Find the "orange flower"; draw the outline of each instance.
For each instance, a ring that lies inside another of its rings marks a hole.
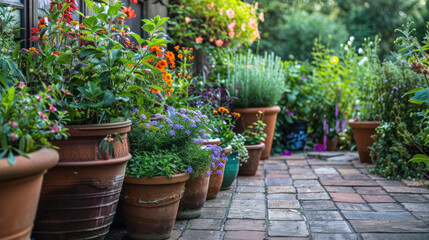
[[[172,81],[172,77],[171,74],[167,74],[169,73],[165,74],[164,78],[166,82]]]
[[[142,62],[146,62],[150,63],[154,61],[154,58],[152,57],[148,60],[146,60]]]
[[[184,58],[183,57],[183,54],[179,54],[176,56],[180,59]]]
[[[186,76],[187,79],[191,79],[191,77],[190,76]]]
[[[173,69],[175,68],[175,63],[173,63],[175,62],[171,63],[170,68]]]
[[[166,93],[167,97],[170,97],[172,95],[170,94],[172,93],[168,92]]]
[[[213,114],[218,114],[218,111],[214,110],[213,109]]]
[[[172,85],[172,81],[170,80],[171,81],[167,81],[167,84],[170,88]]]
[[[169,63],[173,63],[175,60],[175,56],[173,52],[169,51],[167,51],[165,55],[165,56],[167,59]]]
[[[166,61],[164,60],[162,60],[158,62],[155,67],[161,70],[165,69],[167,66],[168,66]]]
[[[194,56],[189,56],[188,59],[190,60],[194,59]]]
[[[151,46],[150,49],[151,52],[155,52],[159,53],[162,52],[162,47],[159,45],[153,45],[155,46]]]
[[[234,112],[230,114],[232,115],[232,116],[236,118],[240,118],[241,114],[236,112]]]
[[[173,48],[177,51],[179,51],[180,47],[181,46],[177,45]]]
[[[222,113],[222,114],[227,113],[225,114],[229,114],[229,110],[223,107],[219,107],[218,111]]]
[[[183,75],[183,73],[179,72],[178,75],[179,77]]]
[[[150,87],[149,89],[153,92],[155,93],[159,93],[159,91],[160,90],[156,89]]]
[[[193,51],[193,48],[190,48],[190,51]]]
[[[121,13],[122,12],[128,16],[125,18],[131,18],[136,17],[136,15],[134,11],[133,9],[132,11],[131,7],[128,8],[124,7],[121,9]]]

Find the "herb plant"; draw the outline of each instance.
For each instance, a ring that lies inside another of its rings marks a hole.
[[[265,139],[267,135],[263,132],[266,126],[262,119],[263,115],[263,111],[259,111],[257,115],[257,121],[248,126],[246,130],[242,133],[245,139],[245,145],[255,145],[265,141]]]

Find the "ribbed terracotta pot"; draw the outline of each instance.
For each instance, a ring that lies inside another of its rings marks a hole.
[[[206,200],[215,199],[220,190],[222,184],[225,167],[224,165],[222,168],[218,167],[217,168],[216,170],[213,170],[211,175],[210,175],[208,191],[207,195]],[[226,155],[228,155],[232,150],[231,146],[221,151]],[[222,175],[216,174],[217,169],[222,171]],[[226,164],[225,161],[224,164]]]
[[[240,165],[239,171],[239,175],[248,176],[250,176],[255,175],[258,169],[259,163],[263,149],[264,149],[265,145],[262,141],[260,144],[254,145],[247,145],[245,146],[248,151],[249,158],[246,163],[243,163],[241,167]]]
[[[373,135],[377,134],[375,130],[380,124],[380,122],[378,121],[349,121],[348,123],[349,125],[352,129],[355,141],[356,141],[357,148],[359,156],[361,162],[369,163],[373,163],[372,162],[370,155],[371,150],[368,148],[373,145],[374,141],[371,137]]]
[[[32,230],[38,204],[43,177],[47,169],[51,168],[57,164],[59,157],[58,153],[52,149],[45,148],[29,154],[28,158],[21,156],[16,156],[13,166],[9,164],[7,158],[0,159],[0,239],[5,240],[25,240],[30,239],[31,230]]]
[[[241,133],[250,125],[257,120],[257,115],[258,111],[264,111],[263,122],[267,125],[264,131],[267,135],[265,142],[265,149],[262,153],[261,158],[263,160],[268,159],[270,156],[275,128],[276,123],[277,115],[281,110],[281,108],[277,106],[262,108],[236,108],[232,109],[233,112],[237,112],[241,114],[241,117],[237,120],[236,125],[235,132]]]
[[[203,177],[200,174],[198,177],[192,178],[186,181],[185,187],[185,191],[183,197],[180,201],[179,208],[177,216],[177,219],[182,220],[191,219],[196,218],[200,216],[203,210],[205,203],[207,195],[210,177],[209,176]]]
[[[60,162],[46,174],[43,182],[40,200],[32,236],[36,239],[50,240],[73,239],[103,239],[108,232],[115,213],[125,174],[126,163],[132,157],[129,153],[129,146],[127,135],[131,128],[130,120],[116,123],[91,125],[81,125],[67,126],[70,137],[66,140],[52,142],[59,147]],[[116,133],[121,136],[123,143],[118,139],[114,139],[112,154],[102,152],[99,148],[101,141],[108,135],[112,135]]]
[[[170,237],[174,225],[178,210],[180,200],[184,193],[185,182],[190,178],[188,173],[174,174],[170,180],[167,176],[148,178],[150,177],[142,177],[139,179],[134,176],[126,176],[125,179],[121,199],[123,202],[124,213],[128,237],[132,239],[166,239]]]

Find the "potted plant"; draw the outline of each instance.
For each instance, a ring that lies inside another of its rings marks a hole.
[[[274,132],[277,115],[281,108],[275,105],[282,96],[285,91],[285,73],[284,68],[280,63],[280,58],[275,57],[273,53],[269,54],[265,53],[264,57],[258,56],[254,56],[250,51],[245,55],[238,54],[234,57],[228,69],[228,77],[226,83],[229,93],[233,96],[237,98],[233,103],[233,107],[232,111],[237,112],[241,114],[241,118],[237,123],[235,131],[241,133],[250,125],[257,120],[257,114],[260,110],[264,112],[264,117],[263,121],[267,126],[264,131],[267,135],[265,142],[265,149],[262,155],[262,159],[267,159],[270,155]]]
[[[264,131],[266,124],[261,120],[264,113],[261,111],[259,111],[257,117],[257,121],[253,123],[249,126],[247,128],[243,133],[245,140],[245,146],[248,151],[249,159],[244,163],[240,167],[239,174],[241,175],[248,176],[255,175],[257,171],[261,157],[262,152],[265,146],[264,142],[267,135]]]
[[[179,203],[185,191],[185,186],[191,173],[194,178],[200,176],[204,177],[211,174],[207,170],[210,166],[215,155],[219,156],[220,152],[211,151],[218,146],[213,145],[201,146],[202,140],[209,138],[208,133],[213,130],[207,127],[207,117],[199,112],[183,109],[177,111],[170,106],[165,114],[155,114],[155,119],[149,123],[139,123],[132,131],[130,137],[132,158],[128,164],[121,198],[123,202],[124,212],[128,235],[133,239],[165,239],[170,236],[179,208]],[[203,197],[197,195],[197,199],[188,199],[183,203],[184,211],[200,210],[204,204],[205,193]],[[188,209],[191,200],[202,201],[202,206],[198,209]],[[195,192],[188,192],[188,198],[195,196]],[[197,190],[204,192],[204,186]]]
[[[167,91],[171,75],[161,70],[168,66],[166,61],[161,60],[162,46],[166,44],[161,24],[168,20],[157,17],[152,21],[147,20],[144,29],[150,37],[147,41],[132,32],[124,24],[126,18],[135,17],[134,11],[130,8],[125,8],[119,1],[114,4],[87,2],[89,16],[84,16],[81,23],[71,17],[77,8],[76,1],[60,0],[51,3],[48,11],[42,10],[46,15],[40,18],[38,26],[31,29],[34,47],[20,50],[20,66],[25,66],[27,80],[35,90],[46,83],[55,108],[66,113],[66,117],[71,121],[67,126],[70,136],[67,140],[54,142],[59,148],[60,162],[46,176],[42,189],[40,203],[32,236],[38,239],[85,238],[102,237],[107,234],[115,212],[125,174],[126,163],[131,158],[127,134],[131,128],[131,122],[126,120],[140,108],[140,118],[145,118],[151,111],[156,112],[162,102],[161,90]],[[132,35],[138,44],[129,40]]]
[[[227,155],[228,160],[225,166],[222,183],[220,190],[225,190],[230,189],[232,184],[238,175],[239,169],[241,165],[246,163],[249,157],[248,152],[245,146],[245,139],[240,133],[235,133],[232,141],[231,142],[232,152]],[[232,113],[232,115],[237,115],[237,117],[240,117],[238,113]]]
[[[66,136],[63,121],[64,114],[54,108],[51,100],[47,99],[48,93],[45,89],[34,96],[28,92],[28,88],[24,82],[20,82],[7,89],[0,87],[0,137],[0,210],[1,214],[0,223],[1,227],[0,238],[5,239],[29,239],[36,213],[43,177],[46,171],[57,164],[59,157],[58,153],[51,148],[55,148],[49,141],[53,139],[60,139]],[[56,114],[56,119],[49,119]]]

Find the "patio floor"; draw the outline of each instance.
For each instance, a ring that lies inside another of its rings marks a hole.
[[[177,221],[171,239],[203,240],[232,239],[311,239],[315,240],[328,239],[383,239],[390,240],[403,239],[407,240],[422,239],[429,239],[429,190],[421,187],[416,187],[417,182],[401,181],[390,181],[367,172],[371,165],[366,166],[355,160],[355,153],[327,152],[320,155],[298,153],[288,157],[275,157],[261,162],[256,176],[246,177],[239,176],[230,190],[220,192],[216,199],[207,201],[202,216],[196,219],[184,221]],[[106,239],[126,239],[124,230],[113,229]]]

